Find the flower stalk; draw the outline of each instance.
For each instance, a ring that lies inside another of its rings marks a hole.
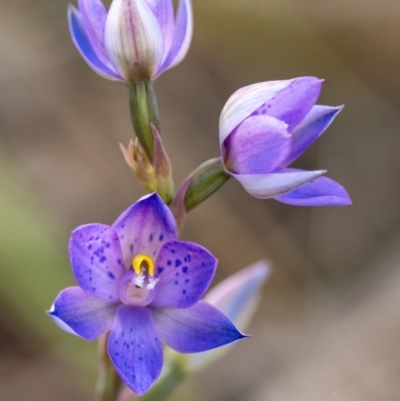
[[[193,209],[217,191],[220,187],[226,183],[230,176],[225,170],[221,158],[215,158],[209,160],[202,164],[195,170],[194,170],[190,176],[190,181],[185,194],[184,203],[187,212]]]
[[[152,123],[159,131],[159,118],[156,98],[153,87],[153,83],[150,81],[137,81],[129,84],[129,90],[130,114],[133,127],[138,138],[150,161],[153,161],[154,151],[154,143],[151,125]]]
[[[96,386],[95,397],[95,401],[114,401],[117,399],[118,395],[121,390],[123,384],[120,378],[116,372],[110,359],[108,355],[107,348],[108,333],[99,339],[98,347],[99,353],[99,369],[97,382]]]

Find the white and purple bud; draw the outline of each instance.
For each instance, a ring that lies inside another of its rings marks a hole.
[[[74,42],[79,51],[91,68],[104,77],[113,80],[129,82],[154,80],[166,70],[175,66],[185,57],[190,45],[193,29],[193,14],[190,0],[180,0],[175,17],[172,0],[113,0],[108,13],[101,0],[78,0],[79,10],[70,4],[68,15],[71,34]]]
[[[220,116],[220,147],[225,170],[240,182],[248,193],[257,198],[273,198],[284,203],[300,206],[335,206],[352,204],[350,198],[343,186],[330,179],[322,176],[326,170],[306,171],[287,167],[294,161],[326,130],[342,108],[316,105],[323,81],[314,77],[301,77],[289,80],[264,82],[240,89],[229,98]]]

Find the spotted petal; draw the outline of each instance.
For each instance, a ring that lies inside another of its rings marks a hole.
[[[245,330],[253,317],[261,299],[261,291],[262,287],[269,275],[271,270],[269,264],[264,261],[260,261],[223,280],[209,292],[203,300],[214,306],[227,315],[240,330]],[[224,347],[190,355],[187,361],[187,369],[192,373],[204,367],[223,355],[231,347]]]
[[[319,177],[313,181],[305,184],[290,192],[275,198],[277,200],[283,203],[298,206],[346,206],[352,204],[350,197],[345,189],[339,184],[330,178],[324,177]]]
[[[186,55],[189,49],[193,34],[193,13],[191,0],[180,0],[178,7],[175,27],[173,39],[167,56],[160,69],[157,73],[157,77],[166,70],[175,66],[181,62]]]
[[[113,80],[122,81],[121,77],[112,69],[105,65],[103,61],[102,62],[91,44],[84,26],[81,15],[77,9],[73,6],[69,4],[68,13],[69,27],[74,44],[90,67],[97,73],[105,78]]]
[[[114,230],[109,226],[98,224],[92,224],[79,227],[72,232],[71,238],[69,244],[69,254],[72,267],[75,277],[79,285],[87,294],[102,298],[109,301],[119,301],[119,288],[118,284],[120,279],[124,273],[124,269],[122,259],[122,253],[118,236]]]
[[[163,342],[175,350],[182,353],[187,353],[202,352],[225,345],[246,337],[244,334],[240,333],[227,316],[214,307],[202,301],[191,307],[183,309],[165,308],[156,308],[152,310],[158,332]]]
[[[159,251],[166,242],[177,239],[177,230],[175,221],[171,212],[167,206],[158,195],[155,193],[142,198],[123,213],[112,226],[119,235],[126,268],[130,266],[133,257],[137,254],[145,254],[155,259]]]
[[[264,199],[276,197],[291,191],[304,184],[307,182],[311,181],[326,173],[326,170],[306,171],[298,170],[300,171],[284,171],[275,173],[261,174],[232,174],[243,186],[249,194],[257,198]]]
[[[285,122],[288,126],[288,131],[291,132],[305,117],[310,111],[315,104],[319,96],[322,84],[322,80],[314,77],[303,77],[299,78],[293,79],[289,86],[277,93],[274,97],[270,99],[254,112],[255,115],[269,115]]]
[[[48,313],[57,325],[69,333],[77,335],[89,340],[94,340],[112,328],[116,305],[95,297],[89,296],[79,287],[69,287],[61,292],[57,297]]]
[[[289,153],[291,145],[291,137],[287,131],[287,125],[281,121],[269,116],[254,116],[248,118],[231,133],[226,140],[223,146],[223,155],[227,168],[233,172],[243,174],[258,174],[267,173],[276,169],[285,161]]]
[[[304,151],[308,149],[315,140],[319,138],[322,134],[329,126],[337,115],[342,109],[342,107],[332,107],[316,105],[311,110],[300,124],[292,131],[292,145],[290,153],[284,164],[289,165],[299,157]]]
[[[265,261],[260,261],[243,269],[224,280],[208,292],[204,300],[216,307],[228,316],[236,325],[242,329],[246,328],[254,314],[257,306],[260,300],[260,293],[263,285],[269,276],[271,271],[270,265]]]
[[[206,249],[194,243],[179,241],[173,241],[166,244],[162,249],[157,260],[156,268],[159,279],[156,296],[151,305],[159,307],[163,306],[179,308],[186,308],[193,305],[202,297],[209,286],[214,276],[218,261],[214,256],[209,253]]]
[[[110,333],[108,341],[108,352],[116,370],[126,385],[138,395],[141,395],[148,391],[160,374],[162,369],[163,361],[162,346],[157,334],[151,313],[148,308],[138,308],[122,305],[118,307],[114,325]]]

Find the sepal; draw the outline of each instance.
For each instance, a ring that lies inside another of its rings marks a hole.
[[[149,192],[154,192],[157,187],[157,181],[154,168],[148,158],[137,138],[135,141],[130,140],[128,147],[129,148],[125,148],[121,143],[120,148],[122,152],[126,162],[133,172],[140,184]]]
[[[189,175],[180,187],[171,207],[179,226],[181,226],[187,212],[193,209],[217,191],[220,187],[226,183],[230,176],[225,169],[221,158],[214,158],[216,159],[211,159],[202,164]]]

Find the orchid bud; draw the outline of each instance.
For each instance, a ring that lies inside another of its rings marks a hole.
[[[274,81],[259,83],[240,89],[229,98],[221,114],[220,121],[220,144],[223,161],[226,171],[239,181],[248,193],[257,198],[273,198],[283,203],[302,206],[334,206],[351,204],[350,198],[343,186],[330,179],[322,176],[326,170],[306,171],[287,167],[294,161],[323,133],[343,107],[332,107],[316,105],[323,81],[314,77],[303,77],[284,81]]]
[[[112,0],[108,14],[101,0],[78,0],[79,10],[71,5],[69,9],[69,26],[74,43],[89,66],[103,77],[113,80],[129,82],[154,80],[166,70],[176,65],[185,57],[190,45],[193,29],[193,21],[192,8],[190,0],[180,0],[175,18],[172,0]]]

